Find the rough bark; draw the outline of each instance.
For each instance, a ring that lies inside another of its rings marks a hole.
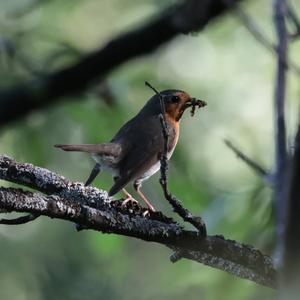
[[[204,238],[196,231],[185,230],[181,225],[159,212],[153,214],[147,218],[143,216],[144,210],[138,206],[134,206],[127,208],[122,207],[119,201],[112,201],[107,197],[107,192],[91,187],[86,187],[81,183],[69,181],[62,176],[48,170],[25,163],[19,163],[6,156],[0,156],[0,179],[16,183],[33,188],[40,192],[33,192],[12,188],[0,188],[0,210],[6,211],[24,212],[72,221],[80,225],[82,229],[92,229],[107,233],[114,233],[137,238],[146,241],[156,242],[167,246],[175,251],[175,256],[179,253],[179,258],[184,257],[224,271],[239,277],[244,278],[269,287],[276,288],[276,271],[273,265],[271,258],[253,247],[226,239],[222,236],[208,236]],[[173,261],[178,260],[173,257]]]

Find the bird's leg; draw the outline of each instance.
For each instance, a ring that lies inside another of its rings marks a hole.
[[[129,201],[130,202],[138,204],[138,201],[134,199],[132,195],[128,192],[127,191],[125,188],[122,188],[122,192],[124,193],[126,197],[125,200],[123,200],[121,205],[122,207],[126,205]],[[115,183],[119,178],[120,177],[116,176],[112,178],[114,179]]]
[[[96,164],[92,170],[90,175],[85,184],[85,186],[89,186],[93,181],[99,173],[101,169],[101,167],[99,163],[96,163]]]
[[[141,183],[136,181],[135,181],[133,185],[135,190],[136,190],[139,195],[143,200],[146,204],[149,210],[153,212],[155,212],[156,211],[152,204],[150,202],[146,197],[140,190],[141,186]]]

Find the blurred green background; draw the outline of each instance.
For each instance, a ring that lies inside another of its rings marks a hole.
[[[227,14],[212,23],[202,32],[193,35],[179,36],[150,55],[132,60],[115,70],[101,82],[97,82],[88,90],[79,95],[70,97],[46,109],[36,111],[19,121],[2,128],[0,132],[0,153],[53,170],[75,181],[85,181],[94,163],[87,155],[79,153],[66,153],[53,148],[54,143],[92,143],[108,141],[120,126],[140,109],[153,92],[143,85],[147,79],[158,89],[173,88],[182,89],[208,102],[208,106],[200,111],[191,119],[188,113],[183,118],[179,143],[170,163],[169,177],[171,190],[191,210],[205,219],[209,234],[222,234],[228,238],[251,244],[272,255],[274,241],[274,217],[272,212],[271,189],[259,178],[224,145],[223,139],[227,137],[262,165],[271,169],[273,164],[273,95],[276,64],[273,55],[258,44],[233,14]],[[173,265],[169,260],[170,251],[162,246],[129,238],[89,231],[76,232],[73,224],[43,217],[32,223],[17,227],[0,226],[0,300],[73,299],[192,299],[270,299],[275,296],[272,290],[190,261],[182,260]],[[100,47],[116,34],[138,26],[175,1],[99,0],[59,0],[0,0],[0,89],[45,74],[77,61],[80,56]],[[275,36],[272,21],[272,0],[253,0],[243,2],[243,7],[274,42]],[[292,145],[297,120],[299,93],[299,78],[290,71],[288,87],[288,135]],[[168,215],[174,216],[163,197],[156,175],[144,184],[144,190],[156,207]],[[108,190],[112,184],[111,174],[102,173],[93,184]],[[299,41],[291,44],[291,57],[295,62],[299,61]],[[300,3],[294,0],[294,6],[300,14]],[[1,185],[10,185],[2,180]]]

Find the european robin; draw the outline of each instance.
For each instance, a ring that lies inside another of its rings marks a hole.
[[[126,185],[133,181],[133,186],[136,191],[145,202],[149,210],[155,211],[153,206],[140,189],[143,181],[147,179],[157,172],[160,168],[160,157],[163,152],[164,144],[164,140],[160,118],[162,111],[161,100],[164,102],[165,112],[166,127],[168,135],[168,147],[167,158],[170,159],[178,141],[180,128],[180,120],[184,112],[187,108],[192,107],[191,114],[192,116],[196,106],[201,107],[207,105],[204,101],[193,98],[186,92],[179,90],[165,90],[153,96],[144,106],[136,116],[123,125],[109,143],[91,144],[70,144],[72,145],[59,144],[54,146],[66,151],[80,151],[90,153],[96,164],[85,184],[89,186],[101,170],[108,170],[112,173],[114,180],[114,184],[109,191],[109,196],[112,196],[121,190],[126,194],[126,198],[123,203],[130,201],[136,201],[125,189]]]

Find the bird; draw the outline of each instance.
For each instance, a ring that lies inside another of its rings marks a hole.
[[[193,116],[196,106],[201,107],[205,106],[206,102],[192,97],[186,92],[181,90],[173,89],[166,90],[159,92],[149,84],[148,85],[157,93],[151,97],[137,114],[120,128],[110,142],[94,144],[56,144],[54,146],[65,151],[75,151],[86,152],[90,154],[96,163],[85,183],[86,186],[90,185],[94,180],[100,171],[107,170],[113,174],[114,183],[108,194],[111,197],[122,190],[126,196],[123,205],[130,201],[138,203],[125,188],[129,183],[133,183],[133,187],[138,194],[144,201],[150,211],[155,212],[155,208],[141,190],[142,183],[156,173],[160,168],[160,159],[164,149],[164,139],[160,117],[164,114],[165,126],[168,137],[167,160],[171,158],[179,138],[181,117],[187,108],[192,107],[191,112]]]

